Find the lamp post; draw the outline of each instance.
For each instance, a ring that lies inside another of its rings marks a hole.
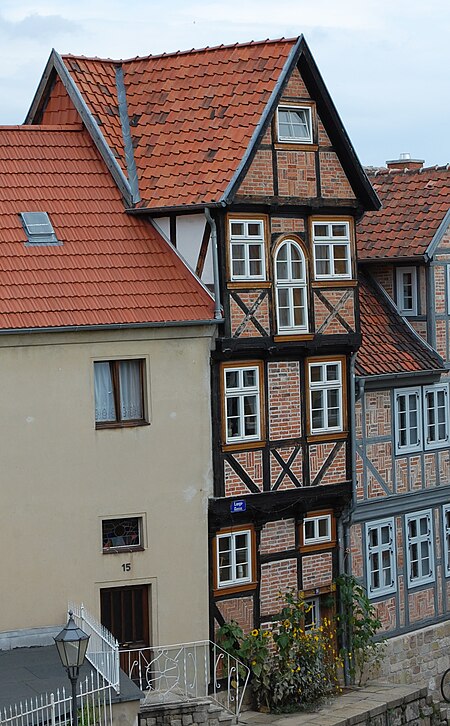
[[[54,639],[61,661],[71,682],[72,690],[72,726],[78,726],[77,709],[77,697],[76,688],[79,675],[79,671],[84,662],[90,636],[82,630],[78,628],[73,618],[73,612],[69,610],[69,618],[65,627]]]

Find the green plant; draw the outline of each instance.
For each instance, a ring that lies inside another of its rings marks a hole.
[[[334,635],[331,629],[331,622],[325,619],[323,625],[304,631],[304,616],[310,606],[303,599],[299,594],[290,592],[280,597],[283,602],[283,606],[270,630],[255,629],[245,636],[237,624],[233,622],[224,625],[218,632],[218,641],[221,646],[248,666],[251,673],[251,685],[256,707],[279,712],[292,711],[315,705],[326,696],[338,690],[337,667],[341,664],[334,645]]]
[[[379,665],[384,655],[385,639],[374,640],[382,624],[377,614],[376,607],[371,603],[363,586],[359,584],[354,576],[343,574],[337,580],[342,607],[342,618],[337,618],[339,625],[338,629],[344,644],[342,655],[348,659],[350,675],[353,683],[357,682],[359,686],[366,682],[370,675]]]

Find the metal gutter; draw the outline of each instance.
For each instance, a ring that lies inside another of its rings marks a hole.
[[[24,328],[0,329],[0,336],[5,335],[33,334],[44,333],[78,332],[110,330],[126,330],[154,328],[189,327],[207,325],[215,325],[224,320],[206,319],[201,320],[152,322],[140,323],[109,324],[105,324],[78,326],[62,326],[35,328]]]
[[[440,375],[446,370],[443,368],[441,369],[433,369],[395,373],[390,373],[373,375],[369,374],[361,375],[357,375],[358,380],[370,382],[373,381],[375,382],[387,380],[395,380],[417,376],[423,376]]]
[[[374,509],[376,506],[376,518],[380,519],[384,517],[398,515],[416,509],[420,509],[426,507],[438,506],[449,501],[450,493],[450,485],[444,485],[430,489],[420,490],[403,494],[394,494],[384,498],[375,500],[367,500],[358,504],[357,508],[353,516],[353,523],[359,523],[374,517]],[[445,450],[444,446],[441,450]]]
[[[92,138],[104,161],[112,175],[127,204],[130,205],[133,203],[133,196],[130,185],[126,177],[112,153],[99,127],[76,85],[63,62],[61,56],[55,51],[53,51],[53,64],[65,88],[81,117],[83,122]]]
[[[256,127],[255,128],[247,148],[232,178],[226,188],[221,198],[222,203],[227,205],[231,202],[236,187],[239,183],[253,157],[257,144],[262,137],[268,125],[272,113],[281,95],[286,80],[288,76],[297,62],[302,50],[303,35],[300,35],[290,52],[264,110]]]
[[[205,216],[210,226],[211,232],[212,255],[213,261],[214,294],[215,305],[214,316],[216,320],[222,319],[221,303],[220,296],[219,267],[218,263],[217,234],[217,228],[216,223],[211,214],[209,209],[206,206],[205,211]]]
[[[130,187],[132,196],[132,200],[134,204],[138,203],[141,199],[138,186],[138,177],[133,148],[133,145],[129,120],[125,86],[124,82],[122,66],[117,65],[115,74],[119,113],[121,123],[124,146],[125,159],[128,173],[128,180]]]
[[[132,207],[125,210],[128,213],[134,215],[153,215],[164,216],[174,212],[187,213],[204,212],[205,207],[214,208],[222,208],[226,205],[221,202],[204,202],[206,203],[187,205],[178,205],[159,207],[142,207],[136,208]]]

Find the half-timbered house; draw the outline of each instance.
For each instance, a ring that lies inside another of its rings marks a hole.
[[[319,617],[322,596],[330,605],[333,579],[339,568],[337,542],[342,533],[341,515],[351,498],[352,365],[361,339],[357,295],[355,224],[365,210],[377,210],[379,203],[353,149],[305,41],[302,37],[115,61],[52,54],[26,122],[58,124],[82,120],[122,192],[130,216],[150,218],[206,285],[215,290],[215,316],[221,325],[211,363],[214,481],[214,494],[209,503],[210,599],[210,631],[225,620],[235,619],[247,630],[271,619],[279,607],[278,593],[299,588],[312,600],[314,617]]]
[[[423,164],[406,156],[369,176],[384,206],[379,212],[366,214],[358,228],[359,257],[363,271],[360,296],[363,343],[357,358],[356,488],[352,532],[352,571],[366,584],[369,597],[376,604],[386,633],[392,638],[386,665],[392,677],[402,679],[417,677],[417,673],[434,676],[448,666],[450,561],[450,457],[448,380],[450,299],[450,170],[446,167],[423,168]],[[402,645],[393,647],[400,637]]]

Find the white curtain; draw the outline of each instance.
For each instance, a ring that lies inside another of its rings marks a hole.
[[[116,415],[113,391],[113,384],[111,374],[110,366],[109,362],[95,362],[94,367],[95,403],[95,417],[96,421],[116,421]]]
[[[143,419],[141,387],[141,366],[140,361],[120,361],[119,370],[121,416],[122,420],[138,420]]]

